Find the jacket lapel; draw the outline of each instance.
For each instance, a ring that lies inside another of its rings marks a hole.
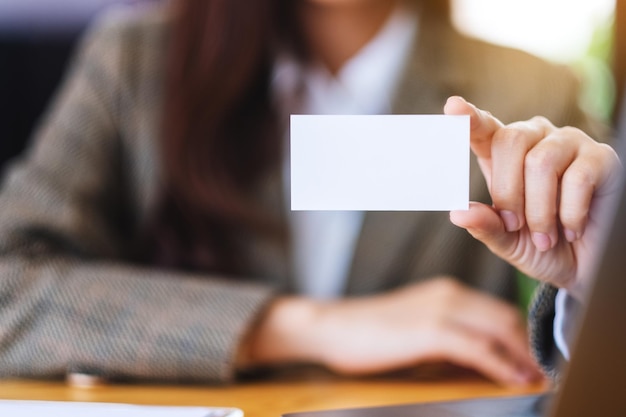
[[[449,96],[465,94],[467,88],[466,77],[462,70],[462,66],[454,62],[457,55],[453,49],[458,43],[457,34],[447,23],[420,21],[420,30],[407,66],[396,92],[393,109],[393,114],[441,114],[446,100]],[[442,216],[448,217],[448,213],[420,212],[366,212],[361,234],[355,252],[346,290],[347,294],[365,294],[394,286],[398,281],[407,278],[399,276],[406,247],[416,248],[420,243],[414,241],[417,237],[415,231],[419,227],[421,237],[428,235],[427,230],[442,222]]]

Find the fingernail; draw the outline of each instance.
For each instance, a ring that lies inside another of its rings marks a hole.
[[[535,246],[540,252],[544,252],[548,250],[552,247],[552,241],[547,233],[533,232],[532,237],[533,242]]]
[[[573,242],[578,239],[578,237],[577,233],[569,229],[564,229],[564,235],[567,241],[569,242]]]
[[[544,252],[548,250],[552,247],[552,242],[550,237],[548,234],[539,232],[532,232],[532,240],[535,246],[539,251]]]
[[[509,210],[503,210],[499,212],[504,224],[507,232],[511,232],[519,230],[520,224],[519,220],[516,214]]]

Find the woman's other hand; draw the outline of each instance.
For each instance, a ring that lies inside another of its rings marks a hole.
[[[450,278],[438,278],[422,283],[412,285],[386,294],[327,302],[321,302],[295,298],[279,299],[272,305],[251,336],[247,345],[247,365],[265,365],[295,362],[319,363],[340,374],[353,375],[371,374],[407,368],[424,363],[445,361],[477,371],[497,382],[508,385],[524,384],[541,379],[540,373],[528,350],[527,335],[523,319],[515,307],[494,297],[467,287]]]

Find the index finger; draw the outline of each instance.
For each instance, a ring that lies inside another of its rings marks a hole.
[[[475,155],[480,159],[491,159],[491,141],[493,136],[496,131],[505,125],[488,112],[478,108],[461,97],[457,96],[449,97],[444,107],[444,113],[448,115],[470,115],[470,141],[471,147]]]

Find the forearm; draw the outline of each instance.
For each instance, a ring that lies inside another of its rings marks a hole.
[[[537,372],[527,348],[527,337],[515,307],[469,288],[449,278],[440,278],[378,295],[323,302],[295,297],[276,299],[260,318],[249,335],[239,362],[240,368],[293,363],[312,363],[326,367],[337,373],[351,375],[363,375],[405,368],[433,360],[447,360],[466,367],[473,367],[499,381],[509,384],[524,383],[535,379]]]
[[[274,300],[259,317],[255,325],[247,336],[244,343],[241,347],[238,367],[242,369],[289,363],[315,363],[320,364],[323,360],[320,354],[321,350],[319,344],[320,332],[316,322],[319,314],[319,306],[317,302],[301,297],[283,297]]]
[[[62,376],[69,370],[85,368],[112,378],[121,376],[142,379],[226,382],[235,376],[234,355],[246,330],[273,294],[267,288],[201,276],[186,275],[105,262],[81,262],[74,259],[54,257],[38,259],[5,256],[0,263],[0,324],[0,372],[3,376],[44,377]]]

